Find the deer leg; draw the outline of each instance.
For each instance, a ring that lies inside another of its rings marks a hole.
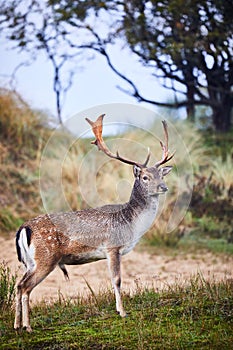
[[[40,282],[36,283],[37,284],[33,283],[33,279],[35,272],[27,271],[19,283],[17,287],[16,307],[15,318],[14,328],[17,330],[18,329],[22,326],[29,332],[33,331],[32,330],[30,326],[29,311],[29,299],[30,291]]]
[[[120,290],[121,286],[121,271],[120,267],[121,261],[121,257],[118,249],[112,249],[107,253],[108,265],[112,282],[115,294],[116,304],[116,309],[120,316],[124,317],[126,316],[126,312],[125,311],[122,303]]]
[[[22,321],[24,326],[25,312],[26,307],[25,306],[24,286],[30,278],[32,274],[33,273],[28,270],[20,281],[18,285],[17,286],[16,307],[14,329],[19,329],[22,325]]]
[[[32,329],[30,323],[30,316],[29,299],[31,291],[53,270],[55,266],[51,266],[49,269],[47,265],[47,267],[43,269],[44,268],[37,269],[33,271],[28,270],[22,279],[19,283],[17,288],[16,311],[14,328],[17,329],[22,325],[25,330],[31,333]]]
[[[26,329],[27,332],[32,332],[32,329],[30,323],[30,315],[29,300],[30,292],[27,292],[22,295],[22,318],[23,328]]]
[[[14,322],[14,329],[17,330],[21,327],[22,321],[22,292],[20,286],[18,284],[17,288],[16,301],[15,321]]]

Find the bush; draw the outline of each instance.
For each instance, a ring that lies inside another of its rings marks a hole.
[[[16,276],[11,274],[10,269],[5,262],[1,262],[3,263],[0,263],[0,311],[4,311],[9,310],[12,306],[15,298],[15,294]]]

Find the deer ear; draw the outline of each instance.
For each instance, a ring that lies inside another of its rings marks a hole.
[[[160,169],[160,175],[163,177],[167,175],[172,169],[174,167],[170,166],[167,166]]]
[[[140,174],[141,174],[141,167],[140,167],[136,165],[134,165],[133,168],[133,170],[135,178],[139,178]]]

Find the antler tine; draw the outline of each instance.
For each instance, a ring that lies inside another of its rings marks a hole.
[[[143,165],[143,167],[146,167],[150,159],[151,154],[150,149],[148,146],[148,154],[146,159]]]
[[[119,160],[124,163],[132,165],[136,165],[142,168],[145,168],[150,158],[150,154],[149,152],[146,161],[142,164],[138,163],[120,156],[118,151],[117,150],[116,155],[111,152],[107,147],[103,139],[102,135],[103,123],[103,119],[105,115],[106,114],[103,114],[99,116],[95,122],[91,121],[89,118],[85,118],[87,122],[91,125],[92,129],[93,132],[96,138],[96,140],[91,142],[91,143],[97,145],[98,149],[102,151],[111,158]]]
[[[160,144],[163,151],[162,159],[160,161],[156,162],[155,166],[158,167],[163,164],[164,164],[169,161],[169,160],[173,158],[175,152],[173,152],[169,157],[168,142],[168,128],[167,123],[164,119],[162,122],[165,136],[165,142],[164,142],[160,140]]]

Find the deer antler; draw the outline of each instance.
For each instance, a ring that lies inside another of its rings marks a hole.
[[[160,140],[160,144],[163,151],[162,159],[159,161],[155,163],[155,167],[159,167],[160,165],[164,164],[169,161],[169,160],[173,158],[175,152],[173,152],[169,157],[168,142],[168,129],[167,124],[165,120],[162,121],[162,122],[164,130],[165,138],[165,142],[164,142]]]
[[[148,162],[150,158],[150,153],[149,151],[146,160],[143,164],[138,163],[128,159],[121,157],[117,151],[116,155],[111,152],[107,147],[102,137],[103,121],[105,114],[103,114],[98,117],[96,121],[94,122],[87,118],[85,118],[87,122],[91,125],[92,129],[93,132],[96,138],[96,140],[91,142],[91,143],[97,145],[98,149],[102,151],[111,158],[119,160],[127,164],[139,166],[139,167],[144,168],[146,167]]]

